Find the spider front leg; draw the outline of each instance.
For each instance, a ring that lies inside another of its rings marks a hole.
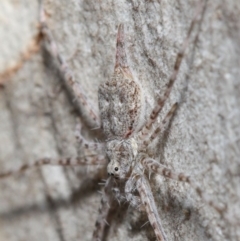
[[[141,200],[144,206],[150,223],[154,230],[157,240],[158,241],[167,241],[166,236],[163,230],[161,222],[156,205],[151,191],[150,186],[147,180],[144,176],[141,176],[137,181],[137,189],[140,195]]]
[[[105,165],[106,163],[105,159],[103,156],[95,155],[91,155],[87,156],[80,157],[66,158],[55,158],[57,159],[49,158],[44,158],[34,161],[36,162],[24,164],[19,167],[4,172],[0,172],[0,179],[6,178],[14,175],[20,173],[24,172],[29,169],[36,167],[39,167],[47,165],[60,166],[73,166],[92,165]]]
[[[72,72],[68,66],[67,62],[64,59],[60,54],[58,50],[57,46],[47,25],[43,6],[43,0],[41,0],[40,3],[40,31],[44,39],[48,46],[48,50],[52,57],[56,60],[58,64],[64,80],[67,85],[72,89],[73,93],[77,100],[80,108],[82,113],[84,113],[88,123],[96,128],[100,126],[100,122],[99,117],[87,98],[81,85],[75,80],[73,75]]]
[[[20,173],[27,171],[27,170],[32,168],[39,167],[47,165],[58,166],[72,166],[93,165],[105,165],[106,163],[105,157],[102,153],[102,148],[103,148],[102,144],[98,143],[91,143],[85,140],[85,139],[81,134],[80,129],[81,131],[80,125],[78,125],[75,134],[78,140],[83,146],[84,147],[82,155],[77,157],[49,158],[47,157],[39,159],[31,163],[26,163],[20,166],[13,169],[1,172],[0,173],[0,179],[6,178],[14,175]]]

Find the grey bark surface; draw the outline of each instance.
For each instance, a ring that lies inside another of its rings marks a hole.
[[[191,176],[214,202],[226,205],[227,209],[222,216],[199,198],[193,189],[187,185],[166,179],[156,175],[151,177],[150,182],[168,240],[240,240],[240,158],[240,18],[240,2],[232,0],[228,1],[207,1],[201,23],[195,29],[173,90],[159,118],[161,120],[174,102],[179,100],[180,106],[167,134],[161,137],[153,150],[158,161],[179,172],[183,172]],[[147,110],[150,114],[157,97],[163,94],[173,68],[174,61],[188,30],[198,1],[142,1],[138,0],[124,1],[80,1],[46,0],[44,4],[47,15],[47,22],[61,53],[70,65],[74,75],[84,89],[93,106],[98,110],[97,91],[99,83],[110,77],[113,71],[115,54],[116,32],[119,23],[125,23],[128,60],[131,68],[147,93]],[[74,156],[81,152],[74,136],[74,131],[79,115],[73,104],[73,97],[69,95],[49,57],[40,49],[14,73],[10,74],[8,78],[1,78],[0,99],[0,172],[43,157]],[[62,241],[91,240],[100,200],[99,168],[93,167],[66,168],[58,167],[43,167],[0,181],[0,241],[41,240]],[[1,0],[0,5],[0,77],[7,70],[16,65],[38,31],[38,20],[39,6],[37,1]],[[146,216],[133,209],[119,206],[120,213],[113,218],[106,240],[155,240],[152,228],[149,224],[144,225],[147,220]],[[83,134],[91,140],[95,131],[89,129],[85,119],[81,117],[84,124]]]

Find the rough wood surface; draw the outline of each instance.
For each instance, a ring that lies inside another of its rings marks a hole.
[[[215,202],[226,204],[227,209],[222,216],[200,200],[194,191],[188,186],[153,175],[150,181],[162,220],[164,230],[169,240],[240,240],[240,208],[240,158],[240,46],[240,2],[232,0],[228,1],[213,0],[207,2],[200,27],[195,29],[194,36],[199,35],[196,40],[192,39],[175,86],[160,118],[161,119],[175,101],[181,101],[180,107],[168,133],[157,146],[158,160],[177,171],[181,171],[191,175],[202,188]],[[172,70],[176,55],[185,37],[198,1],[143,1],[139,0],[123,1],[80,1],[46,0],[44,5],[47,13],[47,21],[61,52],[71,67],[75,76],[84,88],[93,105],[97,107],[97,91],[99,83],[110,77],[113,71],[117,25],[121,22],[125,24],[129,64],[148,94],[148,111],[150,112],[156,97],[162,94]],[[22,1],[8,0],[1,0],[0,9],[0,171],[4,170],[41,157],[74,156],[80,151],[74,137],[74,132],[78,114],[73,105],[73,100],[62,83],[56,70],[49,57],[35,44],[34,39],[38,31],[38,2],[29,0]],[[46,167],[0,181],[0,241],[41,240],[62,241],[91,240],[100,199],[98,182],[100,177],[96,175],[95,168],[76,168]],[[120,207],[121,212],[112,221],[107,240],[155,240],[151,225],[145,224],[147,217],[130,208]],[[83,132],[86,137],[92,138],[94,131],[90,131],[85,123]]]

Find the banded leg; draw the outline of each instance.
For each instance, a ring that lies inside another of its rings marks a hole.
[[[107,224],[108,226],[107,219],[111,210],[114,206],[115,201],[114,200],[111,192],[114,187],[114,180],[110,177],[109,177],[106,182],[101,200],[101,204],[99,208],[99,213],[95,224],[95,228],[93,234],[92,241],[102,241],[104,237],[104,234],[105,230]]]
[[[100,125],[100,121],[98,116],[93,108],[89,102],[80,84],[75,81],[72,73],[68,66],[67,62],[65,61],[58,51],[57,44],[55,43],[53,38],[46,23],[44,11],[43,6],[43,0],[41,0],[40,3],[40,31],[42,34],[46,42],[47,42],[49,46],[48,50],[53,57],[55,59],[56,59],[60,67],[60,70],[63,76],[66,83],[71,87],[73,92],[77,99],[77,100],[82,108],[81,108],[85,114],[86,112],[86,118],[88,118],[88,122],[89,122],[95,127],[99,127]]]
[[[181,49],[177,55],[176,60],[174,65],[174,69],[170,77],[170,79],[167,85],[167,88],[163,96],[163,97],[158,99],[157,104],[153,110],[147,122],[143,127],[139,133],[138,137],[141,139],[145,139],[144,138],[151,130],[156,120],[158,115],[162,109],[165,103],[165,102],[169,96],[173,86],[177,78],[178,73],[189,42],[191,33],[196,23],[198,22],[199,18],[203,12],[204,8],[202,5],[203,5],[203,1],[201,1],[197,7],[195,15],[192,21],[185,40],[184,41]]]
[[[196,192],[202,200],[210,206],[214,208],[215,210],[221,214],[224,211],[226,207],[223,207],[213,202],[210,198],[206,196],[199,186],[194,183],[190,178],[189,176],[185,175],[182,173],[173,172],[170,168],[168,168],[154,160],[150,158],[143,158],[141,161],[142,165],[150,172],[152,172],[174,180],[188,183]]]
[[[175,103],[170,110],[163,120],[159,125],[153,132],[150,136],[147,136],[143,142],[143,147],[147,147],[158,135],[161,132],[168,126],[170,121],[176,110],[178,106],[178,103]]]
[[[103,150],[103,145],[100,143],[94,142],[90,142],[88,141],[82,136],[81,131],[81,127],[80,122],[76,127],[75,132],[75,136],[77,140],[81,145],[82,146],[86,149],[92,151],[96,151]]]
[[[154,230],[157,240],[158,241],[167,241],[166,236],[163,230],[160,218],[158,212],[149,184],[147,180],[143,175],[142,177],[138,179],[137,184],[137,189],[140,195],[141,200],[144,206],[150,223]]]
[[[21,166],[11,170],[4,172],[0,173],[0,179],[2,179],[25,171],[31,168],[44,166],[45,165],[65,166],[70,166],[89,165],[105,165],[106,162],[103,156],[98,156],[94,155],[96,156],[89,156],[70,158],[61,158],[56,159],[46,158],[40,159],[32,163],[24,164]]]

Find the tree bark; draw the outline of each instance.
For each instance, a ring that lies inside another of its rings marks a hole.
[[[228,1],[213,0],[204,2],[205,9],[198,24],[195,28],[171,95],[159,117],[159,122],[177,100],[180,105],[167,133],[160,137],[153,150],[156,159],[176,171],[189,174],[215,203],[225,205],[226,209],[221,215],[207,204],[203,202],[192,188],[186,184],[175,182],[156,175],[151,177],[150,182],[165,232],[169,240],[239,240],[240,210],[240,159],[240,67],[240,2],[232,0]],[[67,61],[74,75],[85,91],[93,106],[98,109],[97,90],[100,83],[111,77],[113,73],[117,25],[124,22],[129,65],[145,91],[147,100],[147,112],[150,113],[157,98],[163,94],[173,69],[176,56],[185,38],[199,1],[143,1],[139,0],[123,1],[80,1],[46,0],[44,4],[48,24],[61,54]],[[2,0],[0,4],[0,144],[0,172],[43,157],[75,156],[81,151],[74,137],[74,130],[81,113],[77,112],[71,95],[69,95],[53,62],[37,41],[39,5],[34,1],[26,1]],[[43,167],[0,181],[0,240],[8,241],[31,240],[72,241],[81,240],[91,240],[100,200],[98,181],[103,176],[98,174],[101,170],[94,167],[65,168],[59,167]],[[122,206],[119,213],[112,220],[106,240],[155,240],[152,227],[147,222],[146,216],[133,209]],[[90,130],[85,117],[80,117],[84,124],[83,135],[90,139],[94,137],[94,130]]]

